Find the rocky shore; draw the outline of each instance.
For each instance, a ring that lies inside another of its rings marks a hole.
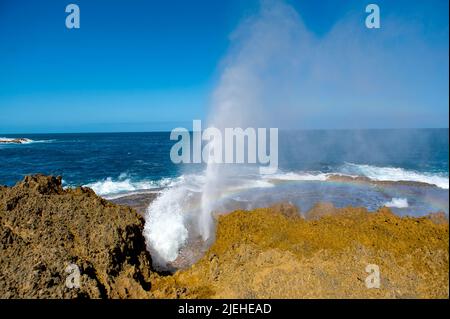
[[[214,243],[196,264],[172,274],[159,273],[152,268],[142,232],[144,223],[142,216],[133,208],[105,201],[88,188],[62,189],[60,178],[38,175],[27,177],[13,187],[0,187],[0,298],[449,298],[449,267],[448,260],[449,238],[447,215],[434,215],[418,218],[398,217],[385,207],[374,212],[352,207],[338,209],[323,202],[301,216],[295,207],[285,204],[248,211],[237,211],[217,217],[217,231]],[[380,287],[370,289],[366,286],[368,265],[375,265],[379,268]],[[80,272],[79,288],[66,284],[76,266]]]
[[[0,187],[0,298],[74,298],[78,297],[101,298],[110,298],[147,297],[150,287],[151,259],[146,249],[142,232],[144,221],[135,211],[128,207],[115,205],[99,197],[89,188],[79,188],[72,190],[62,190],[61,178],[38,176],[29,176],[12,188]],[[81,275],[79,288],[68,288],[65,281],[69,275],[65,269],[70,265],[76,265]]]
[[[334,175],[330,175],[327,179],[328,181],[343,182],[348,182],[360,184],[368,184],[381,186],[398,185],[412,186],[423,187],[435,187],[436,185],[431,184],[423,182],[411,181],[381,181],[373,180],[367,177],[361,176]]]

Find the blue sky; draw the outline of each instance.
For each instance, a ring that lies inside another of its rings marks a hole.
[[[131,0],[82,0],[62,1],[0,0],[0,133],[127,131],[169,130],[178,125],[187,125],[194,119],[203,119],[207,116],[211,93],[219,80],[221,60],[226,56],[230,46],[230,36],[242,20],[258,11],[260,1],[214,0]],[[407,123],[401,126],[422,127],[448,127],[448,0],[421,1],[374,1],[382,10],[382,24],[384,15],[409,22],[412,29],[417,29],[419,34],[402,43],[401,36],[394,43],[402,52],[415,51],[415,42],[420,42],[432,55],[427,56],[411,54],[412,64],[424,65],[409,76],[423,78],[424,86],[418,81],[405,81],[405,91],[414,93],[422,108],[410,112]],[[307,29],[318,39],[325,37],[342,18],[354,13],[363,22],[365,17],[364,8],[368,1],[326,0],[322,1],[292,0],[287,2],[300,14]],[[65,26],[65,6],[70,3],[78,4],[81,11],[81,29],[68,31]],[[381,108],[379,114],[373,114],[363,125],[368,128],[382,126],[385,109]],[[313,128],[328,128],[340,115],[316,121]],[[393,105],[388,93],[384,99],[382,90],[376,103]],[[379,32],[399,32],[383,25]],[[431,65],[422,64],[428,59],[433,60]],[[399,105],[405,106],[406,101],[400,101]],[[344,104],[349,97],[340,99]]]

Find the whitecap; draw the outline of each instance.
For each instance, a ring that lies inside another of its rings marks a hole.
[[[132,181],[130,178],[114,180],[110,177],[106,178],[106,179],[99,181],[83,185],[84,187],[88,187],[94,190],[95,193],[100,196],[114,195],[124,193],[130,193],[136,191],[153,189],[161,187],[160,183],[156,181]]]
[[[359,175],[367,177],[375,181],[406,181],[427,183],[445,189],[449,189],[449,177],[444,175],[443,173],[434,173],[420,172],[393,167],[380,167],[362,164],[348,163],[342,167],[342,172],[346,173]]]
[[[409,207],[408,200],[405,198],[392,198],[391,201],[385,203],[384,206],[392,208],[405,208]]]

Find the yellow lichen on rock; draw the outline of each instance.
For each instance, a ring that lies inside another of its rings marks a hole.
[[[428,217],[416,218],[398,217],[385,207],[371,214],[362,208],[349,208],[337,209],[316,219],[308,219],[284,214],[273,208],[262,208],[251,211],[236,211],[218,218],[216,240],[204,257],[190,268],[179,272],[170,277],[159,277],[154,281],[153,292],[158,297],[223,298],[448,298],[448,222],[436,224]],[[366,285],[366,266],[376,264],[380,271],[380,287],[369,289]]]

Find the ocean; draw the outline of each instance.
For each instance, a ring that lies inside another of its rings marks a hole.
[[[287,201],[297,204],[302,211],[308,210],[316,201],[329,201],[339,207],[348,205],[363,206],[372,209],[388,204],[399,214],[420,215],[436,211],[448,211],[449,163],[449,129],[404,129],[400,130],[335,130],[281,131],[279,138],[279,172],[269,176],[256,176],[253,172],[246,177],[243,169],[236,176],[238,189],[228,192],[226,198],[221,198],[223,209],[239,207],[247,208],[279,201]],[[200,191],[205,168],[203,164],[173,164],[169,156],[170,149],[175,142],[170,140],[168,131],[145,133],[42,134],[2,135],[6,138],[23,137],[31,140],[25,144],[0,144],[0,184],[12,186],[26,175],[38,173],[63,176],[64,187],[89,186],[100,196],[111,198],[143,192],[161,191],[166,188],[183,185],[195,192]],[[434,187],[423,187],[419,185],[392,184],[383,186],[364,183],[351,183],[344,181],[327,181],[328,176],[336,174],[367,177],[375,181],[406,181],[427,183]]]
[[[145,218],[144,234],[155,267],[163,269],[183,268],[196,261],[214,237],[214,215],[241,209],[263,208],[279,202],[294,204],[303,214],[319,202],[329,202],[338,207],[353,206],[364,207],[372,211],[387,205],[397,215],[421,216],[436,212],[449,213],[449,129],[404,130],[343,130],[279,131],[279,170],[272,175],[261,175],[256,167],[241,164],[222,167],[215,171],[202,164],[173,164],[170,159],[170,150],[175,141],[171,141],[169,132],[141,133],[67,134],[9,135],[0,139],[20,137],[29,139],[23,144],[0,144],[0,184],[12,186],[27,175],[38,173],[63,176],[63,187],[88,186],[100,196],[113,201],[124,200],[128,204],[145,203],[142,212]]]

